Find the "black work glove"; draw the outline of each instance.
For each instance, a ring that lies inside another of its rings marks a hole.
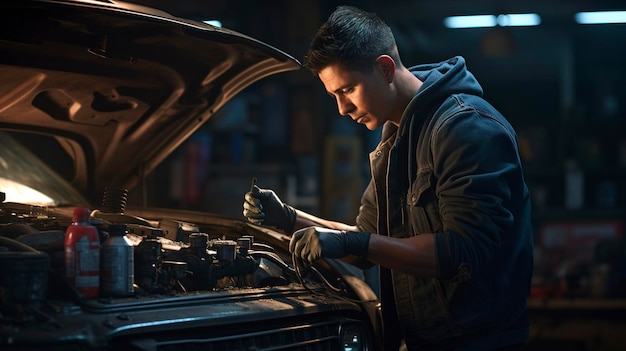
[[[294,208],[282,202],[275,192],[269,189],[260,189],[258,186],[254,185],[251,192],[245,193],[243,207],[243,215],[251,222],[257,224],[262,224],[275,227],[288,233],[292,233],[296,220],[296,212]]]
[[[294,232],[290,241],[289,250],[298,259],[311,263],[317,259],[322,257],[327,258],[341,258],[350,255],[354,255],[366,258],[371,234],[363,232],[342,231],[318,227],[307,227]]]

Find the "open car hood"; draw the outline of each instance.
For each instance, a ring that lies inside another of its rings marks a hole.
[[[0,6],[0,129],[13,132],[26,131],[54,141],[60,153],[55,154],[55,148],[45,148],[48,163],[68,158],[64,177],[90,199],[98,198],[105,187],[130,189],[236,94],[253,83],[272,74],[299,69],[301,65],[294,58],[262,42],[233,31],[183,19],[146,7],[114,1],[3,0]]]

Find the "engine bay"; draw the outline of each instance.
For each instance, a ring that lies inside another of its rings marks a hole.
[[[111,306],[132,301],[167,299],[188,295],[281,286],[302,282],[295,269],[268,244],[256,241],[255,235],[212,232],[207,232],[193,223],[165,218],[155,222],[124,214],[124,201],[115,200],[121,205],[110,207],[110,199],[105,199],[101,208],[92,211],[90,223],[97,228],[101,243],[109,236],[109,227],[113,224],[124,224],[127,229],[126,239],[132,243],[134,254],[133,266],[134,280],[132,296],[101,296],[96,299],[85,299],[67,280],[64,273],[63,248],[66,229],[72,224],[72,217],[66,213],[72,209],[61,210],[22,204],[2,202],[0,208],[0,317],[4,320],[23,321],[34,317],[27,315],[25,306],[45,304],[88,306]]]
[[[342,340],[352,343],[367,339],[379,325],[367,322],[379,320],[380,311],[378,300],[366,283],[350,274],[343,265],[333,260],[319,260],[313,265],[302,266],[293,263],[287,247],[290,238],[272,228],[198,212],[168,209],[125,209],[125,194],[106,195],[100,208],[89,211],[89,225],[97,229],[98,241],[104,243],[119,234],[119,227],[125,228],[124,237],[132,251],[132,294],[117,295],[101,294],[87,298],[66,273],[66,251],[69,228],[76,224],[75,210],[81,207],[63,206],[45,207],[5,201],[0,193],[0,346],[25,350],[172,350],[268,349],[270,334],[276,349],[301,349],[310,343],[329,345]],[[100,288],[106,274],[100,270]]]

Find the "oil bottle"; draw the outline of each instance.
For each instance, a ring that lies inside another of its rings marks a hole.
[[[100,241],[97,228],[90,223],[90,210],[85,207],[77,207],[73,210],[72,219],[72,223],[66,230],[64,241],[64,261],[65,275],[71,285],[85,298],[98,298],[100,290]]]

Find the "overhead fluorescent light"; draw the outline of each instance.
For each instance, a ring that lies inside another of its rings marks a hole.
[[[575,19],[578,24],[607,24],[622,23],[626,23],[626,11],[598,11],[596,12],[580,12],[575,14]]]
[[[541,23],[541,19],[539,15],[534,13],[527,13],[525,14],[507,14],[499,15],[497,19],[498,25],[503,26],[536,26]]]
[[[449,28],[471,28],[490,27],[494,27],[497,23],[496,16],[492,15],[469,15],[467,16],[452,16],[444,18],[444,25]]]
[[[448,28],[473,28],[488,27],[503,26],[501,27],[510,26],[536,26],[541,23],[541,19],[539,15],[534,13],[529,13],[525,14],[501,14],[497,16],[493,15],[478,15],[456,16],[452,16],[444,18],[444,25]]]

